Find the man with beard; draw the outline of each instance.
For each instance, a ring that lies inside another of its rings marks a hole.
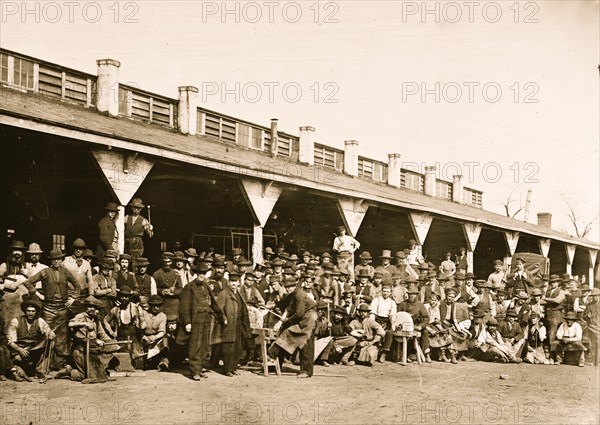
[[[231,252],[232,258],[231,260],[227,262],[225,266],[225,270],[227,273],[238,272],[239,272],[239,270],[238,266],[240,262],[244,263],[248,261],[242,256],[242,250],[239,248],[233,248]]]
[[[131,339],[131,352],[133,359],[132,365],[137,369],[143,369],[143,358],[139,356],[143,353],[141,338],[143,332],[146,327],[145,316],[139,306],[131,301],[133,293],[131,289],[126,285],[117,290],[117,298],[114,306],[103,319],[103,323],[106,333],[112,338],[119,340]]]
[[[176,271],[172,269],[172,265],[174,254],[170,252],[163,252],[162,259],[163,267],[154,273],[153,277],[156,282],[158,294],[164,299],[163,312],[167,315],[167,319],[169,323],[175,324],[178,316],[179,299],[182,292],[183,288],[180,276]]]
[[[93,276],[90,263],[84,260],[83,255],[83,251],[88,247],[82,238],[76,238],[72,244],[73,254],[65,258],[62,265],[74,275],[77,281],[74,293],[71,295],[76,299],[82,299],[88,296],[88,288]]]
[[[69,355],[67,329],[67,318],[68,308],[72,305],[75,300],[72,295],[77,284],[77,280],[73,274],[62,265],[65,254],[59,249],[54,249],[49,253],[48,258],[51,262],[51,267],[42,270],[30,278],[24,281],[23,284],[29,292],[30,296],[36,295],[37,291],[35,285],[38,281],[42,283],[41,294],[37,296],[43,299],[43,311],[42,316],[56,335],[55,342],[55,367],[60,367],[64,364],[65,358]]]
[[[317,317],[316,308],[316,302],[309,298],[307,294],[298,286],[295,278],[291,277],[286,279],[284,285],[288,295],[279,303],[278,308],[284,312],[280,320],[274,326],[274,331],[279,332],[279,336],[269,349],[269,355],[278,360],[282,364],[286,354],[293,355],[298,348],[300,352],[300,364],[301,368],[297,376],[299,378],[309,378],[313,375],[314,357],[314,341],[313,334]]]
[[[450,361],[455,364],[458,362],[458,354],[461,353],[460,360],[467,360],[464,353],[469,349],[469,339],[472,335],[468,332],[471,325],[468,306],[467,304],[455,301],[457,293],[455,287],[449,287],[446,292],[446,297],[444,302],[440,303],[440,318],[443,328],[447,330],[452,340],[451,344],[446,350],[450,355]],[[448,361],[448,359],[442,357],[442,361]]]
[[[105,383],[108,379],[106,368],[113,356],[109,353],[119,348],[114,344],[109,347],[105,346],[106,343],[114,343],[104,331],[103,327],[99,320],[98,315],[100,309],[103,308],[102,304],[92,296],[88,296],[83,303],[85,311],[77,315],[69,321],[69,326],[74,332],[72,357],[75,365],[74,369],[69,365],[62,369],[55,375],[55,380],[64,376],[70,378],[75,381],[83,381],[83,383]],[[86,347],[86,340],[89,340],[89,363],[87,364],[85,349]],[[87,370],[88,376],[85,375]]]
[[[147,353],[145,365],[145,369],[156,368],[160,371],[168,371],[169,367],[169,340],[167,337],[167,317],[161,310],[164,301],[159,295],[153,294],[147,301],[148,307],[148,311],[143,313],[146,325],[142,339],[143,349]]]
[[[139,256],[134,264],[136,270],[135,279],[134,292],[139,293],[139,303],[142,308],[147,309],[149,298],[153,295],[157,295],[157,287],[156,282],[153,277],[147,274],[147,268],[150,264],[147,258]]]
[[[179,320],[180,326],[177,336],[177,343],[182,345],[189,341],[189,348],[188,353],[190,370],[193,380],[198,381],[208,376],[203,373],[202,365],[210,350],[210,334],[214,315],[221,324],[225,324],[225,318],[221,309],[219,308],[213,293],[208,286],[206,275],[209,269],[207,265],[203,263],[192,270],[198,275],[196,279],[189,284],[182,290],[179,308]]]
[[[409,266],[406,255],[405,251],[400,251],[395,254],[396,264],[394,265],[395,271],[391,274],[399,274],[401,279],[405,280],[410,277],[413,277],[414,279],[418,279],[419,275],[413,268]]]
[[[140,198],[134,198],[129,205],[131,208],[131,214],[124,217],[125,225],[125,253],[129,254],[134,262],[138,257],[143,256],[144,248],[143,237],[146,235],[151,238],[153,237],[153,226],[149,223],[150,222],[139,214],[145,206]]]
[[[54,339],[55,335],[46,322],[40,317],[42,309],[41,302],[35,297],[31,297],[24,300],[21,304],[22,316],[13,318],[8,327],[7,333],[8,347],[12,350],[13,361],[17,368],[15,380],[19,381],[23,378],[31,383],[31,380],[28,375],[35,373],[42,378],[46,372],[42,367],[46,345],[49,341]]]
[[[252,338],[250,326],[250,321],[247,307],[238,290],[240,283],[238,279],[230,279],[228,283],[228,287],[219,293],[216,300],[218,308],[224,313],[224,318],[222,324],[216,324],[214,332],[212,336],[212,345],[220,344],[220,348],[224,362],[223,372],[225,376],[231,377],[237,374],[237,366],[240,359],[243,341]]]
[[[375,269],[375,273],[381,273],[383,282],[391,284],[391,277],[395,269],[391,264],[391,250],[383,250],[381,257],[380,255],[381,265]],[[366,300],[365,300],[365,302],[371,302]]]
[[[333,338],[328,344],[322,352],[321,357],[323,364],[327,363],[329,364],[341,362],[344,365],[354,365],[354,361],[349,360],[352,352],[358,341],[355,337],[351,336],[352,328],[349,326],[346,313],[343,307],[339,306],[335,306],[330,312],[332,316],[331,325],[329,329],[330,334]]]
[[[118,242],[119,236],[118,230],[115,223],[115,220],[119,210],[119,206],[115,203],[110,202],[103,208],[106,212],[105,216],[98,222],[98,227],[100,244],[97,246],[96,254],[99,258],[103,258],[107,250],[112,250],[119,251],[119,246]]]
[[[89,287],[89,293],[103,306],[99,311],[100,320],[105,316],[112,307],[112,301],[115,299],[117,292],[116,282],[113,276],[114,262],[108,258],[104,258],[99,261],[99,274],[94,275]]]
[[[212,272],[210,276],[212,282],[214,287],[213,290],[215,294],[219,293],[228,286],[228,282],[225,278],[225,261],[219,257],[214,259]]]
[[[423,353],[427,353],[430,351],[428,333],[426,328],[429,323],[429,315],[423,303],[417,299],[420,291],[414,286],[408,289],[408,299],[399,304],[397,310],[400,311],[404,311],[410,314],[413,320],[414,329],[421,332],[420,343]]]
[[[350,335],[358,340],[357,347],[359,350],[358,361],[364,363],[368,366],[373,366],[373,364],[378,357],[378,345],[385,336],[385,330],[374,320],[370,318],[370,308],[368,304],[362,303],[358,308],[359,317],[351,321],[349,325],[352,330]]]
[[[116,281],[117,289],[127,286],[130,288],[135,288],[135,278],[134,274],[129,269],[130,263],[131,265],[132,257],[128,254],[121,254],[119,257],[119,271],[114,272],[114,276]]]

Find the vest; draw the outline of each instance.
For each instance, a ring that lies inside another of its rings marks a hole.
[[[145,274],[141,280],[139,275],[136,275],[135,278],[137,288],[142,296],[150,296],[151,294],[151,276]]]
[[[29,345],[33,344],[39,340],[40,331],[39,320],[37,317],[34,321],[29,329],[28,328],[26,317],[20,316],[17,331],[17,344],[21,346]]]
[[[43,291],[46,302],[52,301],[56,299],[56,294],[58,294],[62,300],[66,302],[68,298],[67,273],[66,269],[61,266],[58,269],[58,277],[55,269],[52,268],[44,269],[46,275],[43,281]]]
[[[133,273],[127,272],[126,277],[123,275],[122,271],[120,271],[116,273],[116,284],[118,289],[122,288],[122,286],[126,285],[130,287],[133,290],[135,286],[135,277]]]
[[[125,227],[125,237],[127,238],[138,237],[142,237],[144,233],[144,229],[143,225],[144,219],[141,215],[137,216],[137,221],[133,222],[134,218],[132,215],[128,215]]]

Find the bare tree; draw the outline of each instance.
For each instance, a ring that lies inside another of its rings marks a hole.
[[[521,197],[519,197],[518,201],[519,205],[517,210],[513,212],[511,211],[513,207],[511,206],[514,202],[518,202],[517,201],[516,199],[512,199],[514,193],[517,188],[515,187],[510,193],[506,201],[502,203],[501,203],[504,207],[506,216],[510,218],[515,218],[525,207],[526,206],[522,205]]]
[[[577,214],[571,204],[563,194],[563,199],[567,206],[569,210],[568,217],[572,224],[575,232],[576,236],[580,238],[584,238],[588,235],[591,230],[594,223],[598,218],[598,215],[591,220],[587,221],[581,219]]]

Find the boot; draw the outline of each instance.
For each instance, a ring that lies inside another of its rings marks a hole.
[[[384,363],[386,360],[386,352],[384,351],[382,351],[379,356],[378,362],[379,361],[380,363]]]
[[[17,382],[23,382],[24,380],[17,370],[15,366],[14,369],[13,367],[9,372],[9,374],[10,378]]]
[[[440,350],[439,360],[445,363],[451,362],[450,361],[446,356],[446,350],[442,349],[443,350]]]
[[[450,351],[451,359],[451,363],[456,364],[458,363],[458,361],[456,357],[456,353],[455,355],[454,351]]]
[[[65,367],[61,369],[55,374],[54,379],[59,379],[65,377],[66,377],[70,378],[71,376],[72,367],[70,365],[66,365]]]
[[[430,356],[430,353],[429,352],[425,354],[425,361],[428,363],[432,363],[432,360]]]

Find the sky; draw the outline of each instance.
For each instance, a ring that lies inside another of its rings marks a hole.
[[[532,190],[528,221],[535,224],[537,212],[552,212],[552,228],[573,233],[566,201],[573,205],[581,224],[595,220],[589,239],[600,241],[598,218],[600,199],[599,21],[599,1],[458,1],[454,2],[372,1],[266,1],[250,2],[172,1],[23,2],[1,0],[0,46],[64,66],[96,74],[96,59],[112,58],[121,61],[119,81],[177,99],[177,86],[198,86],[200,106],[269,127],[271,118],[279,118],[279,130],[298,135],[299,126],[315,126],[317,142],[343,149],[345,140],[359,140],[359,155],[387,162],[388,153],[401,153],[404,167],[422,172],[425,165],[437,165],[439,178],[451,180],[454,174],[462,174],[466,186],[484,191],[484,209],[503,214],[509,195],[511,214],[524,205],[527,192]],[[523,210],[515,217],[524,221]]]

